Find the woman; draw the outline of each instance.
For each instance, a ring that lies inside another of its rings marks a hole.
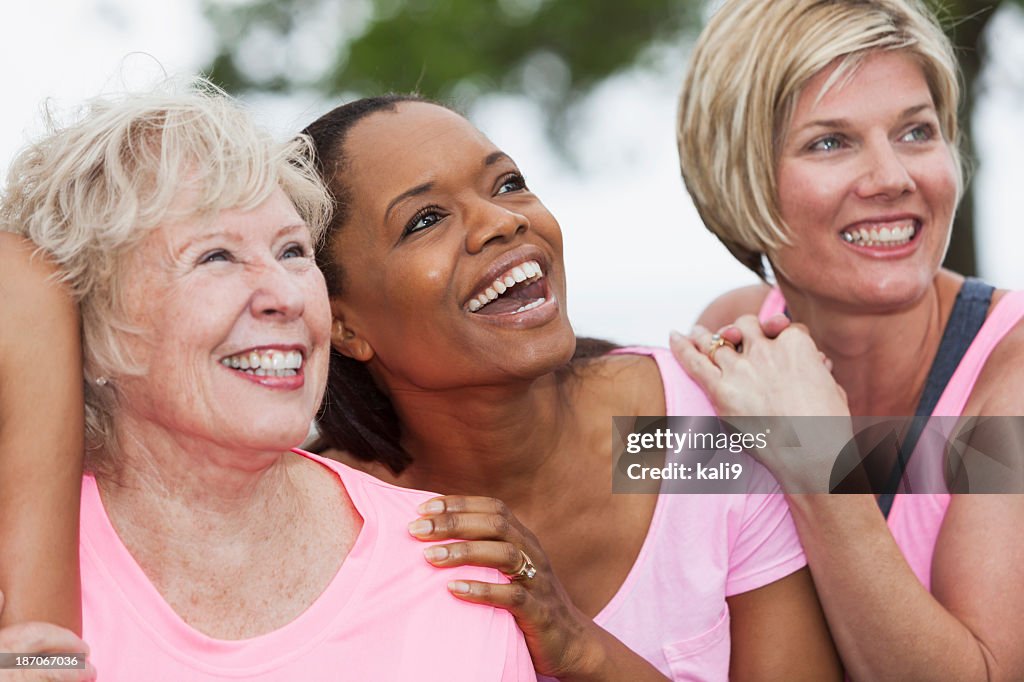
[[[81,623],[77,553],[79,496],[83,432],[80,334],[77,310],[70,295],[57,281],[54,266],[28,242],[17,235],[0,231],[0,316],[5,322],[0,338],[0,548],[0,590],[6,595],[6,605],[0,614],[0,626],[29,621],[50,622],[80,633]]]
[[[202,87],[189,92],[152,93],[93,103],[80,121],[53,132],[24,151],[13,165],[4,207],[5,219],[54,256],[82,305],[88,473],[83,479],[81,525],[84,636],[103,680],[338,679],[526,680],[535,678],[525,646],[512,618],[499,609],[479,610],[440,594],[449,576],[421,563],[420,546],[405,533],[405,518],[429,495],[390,487],[355,471],[291,449],[302,441],[323,394],[330,337],[330,310],[313,252],[329,204],[326,193],[308,164],[304,141],[274,145],[230,99]],[[496,572],[474,570],[463,577],[494,579]]]
[[[781,496],[612,495],[609,483],[613,466],[609,425],[611,415],[711,414],[706,400],[666,353],[638,350],[606,355],[592,342],[579,349],[567,317],[561,235],[557,222],[527,187],[515,163],[466,120],[446,108],[411,97],[387,96],[342,105],[309,126],[319,165],[337,202],[319,262],[327,278],[333,314],[331,373],[321,430],[330,445],[350,451],[354,462],[403,486],[439,490],[450,495],[427,502],[409,529],[417,538],[466,540],[424,551],[434,566],[489,565],[517,578],[509,585],[457,580],[448,588],[463,600],[509,608],[523,629],[539,672],[563,679],[801,679],[827,679],[839,673]]]
[[[949,417],[1022,414],[1023,296],[970,281],[940,267],[962,183],[957,148],[957,73],[950,43],[922,5],[907,0],[762,2],[730,0],[712,18],[697,44],[682,91],[678,131],[682,173],[705,223],[741,261],[764,278],[768,262],[779,287],[758,286],[729,293],[710,305],[701,325],[714,330],[742,316],[730,341],[742,341],[741,353],[721,346],[711,362],[705,354],[710,334],[698,329],[694,343],[675,342],[679,359],[725,414],[846,413],[842,391],[853,415],[932,415]],[[887,496],[793,496],[788,499],[834,637],[850,675],[856,679],[1021,679],[1024,675],[1024,596],[1005,587],[1024,582],[1024,543],[1017,527],[1024,519],[1024,496],[931,494]],[[811,361],[815,351],[797,329],[769,342],[756,323],[785,311],[832,360],[838,387],[827,382],[793,380],[792,368]],[[801,464],[768,455],[764,462],[783,485],[801,475]],[[777,35],[801,37],[779,43]]]

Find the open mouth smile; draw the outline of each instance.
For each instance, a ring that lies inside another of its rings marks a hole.
[[[295,376],[300,373],[303,362],[303,356],[301,352],[294,350],[264,349],[254,349],[220,359],[221,364],[229,368],[254,376],[285,377]]]
[[[540,265],[536,260],[528,260],[512,267],[498,276],[482,290],[469,299],[464,308],[471,313],[483,315],[499,315],[514,314],[528,311],[545,303],[549,295],[547,281]]]
[[[896,222],[868,224],[858,227],[848,227],[839,234],[846,243],[856,246],[878,248],[893,248],[903,246],[911,242],[920,230],[920,223],[913,219],[909,219]]]

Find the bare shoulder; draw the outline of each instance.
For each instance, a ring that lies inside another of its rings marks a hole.
[[[581,379],[579,398],[594,409],[604,408],[606,414],[619,414],[656,415],[665,413],[664,387],[657,363],[652,357],[639,354],[625,353],[604,355],[581,363],[576,371]]]
[[[989,416],[1004,415],[1024,415],[1024,393],[1019,388],[1024,385],[1024,320],[1020,320],[1007,334],[994,349],[979,377],[965,413]]]
[[[706,307],[699,317],[697,323],[709,329],[714,330],[730,324],[742,315],[758,313],[765,298],[772,288],[766,284],[760,283],[735,289],[725,293],[714,300]]]

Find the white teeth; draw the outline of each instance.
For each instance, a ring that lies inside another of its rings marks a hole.
[[[496,279],[484,291],[468,301],[466,307],[471,312],[477,312],[482,308],[503,295],[510,289],[520,283],[544,276],[538,261],[526,261],[514,267],[502,276]]]
[[[532,302],[521,307],[516,310],[516,314],[517,313],[523,312],[537,307],[544,303],[546,300],[544,297],[537,299]]]
[[[261,376],[294,376],[302,365],[303,359],[302,354],[294,350],[290,351],[269,350],[261,352],[252,351],[221,359],[221,364],[236,369]]]
[[[890,247],[901,246],[909,242],[916,235],[916,228],[913,224],[893,227],[884,226],[877,228],[856,228],[841,233],[841,238],[848,243],[867,247],[884,246]]]

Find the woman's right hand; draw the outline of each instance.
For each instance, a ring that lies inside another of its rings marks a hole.
[[[776,319],[768,320],[764,329],[755,315],[745,315],[718,334],[740,349],[721,344],[710,357],[708,351],[712,346],[712,333],[698,326],[688,338],[674,333],[670,342],[673,354],[686,371],[704,390],[722,417],[824,417],[841,418],[801,422],[801,443],[808,447],[783,446],[760,448],[750,453],[769,469],[787,492],[827,492],[837,456],[852,438],[846,394],[831,375],[831,365],[818,349],[803,326]]]
[[[10,625],[0,629],[0,652],[31,655],[62,654],[77,654],[87,657],[89,649],[85,642],[69,630],[52,624],[39,622],[29,622]],[[81,682],[96,679],[96,670],[87,660],[83,669],[47,670],[38,669],[12,670],[0,670],[0,681],[23,682],[47,681],[58,682]],[[0,590],[0,613],[2,613],[5,601],[3,593]]]
[[[516,574],[524,565],[524,552],[537,571],[532,578],[514,579],[506,584],[461,580],[450,581],[449,588],[453,595],[466,601],[503,608],[511,612],[524,634],[537,673],[565,680],[623,679],[623,675],[610,670],[629,670],[629,679],[665,679],[647,663],[598,626],[577,608],[553,572],[547,557],[534,534],[520,522],[502,501],[493,498],[451,495],[430,499],[418,508],[421,518],[409,524],[409,532],[418,539],[432,542],[450,540],[460,541],[433,545],[424,549],[424,556],[434,566],[446,568],[469,565],[494,568],[508,576]]]

